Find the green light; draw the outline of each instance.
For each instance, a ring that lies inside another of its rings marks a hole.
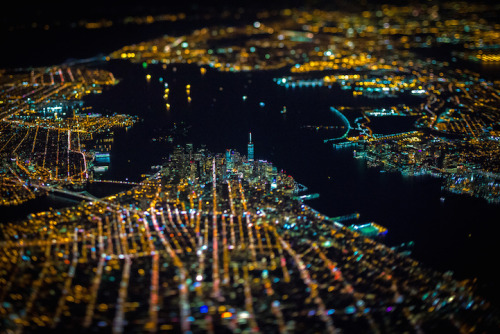
[[[145,70],[148,66],[147,62],[143,62],[142,65],[142,66]]]

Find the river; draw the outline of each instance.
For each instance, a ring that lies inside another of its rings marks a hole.
[[[439,179],[428,177],[406,177],[396,173],[382,173],[377,169],[368,169],[363,161],[354,159],[352,149],[334,150],[330,145],[323,143],[323,139],[337,136],[342,130],[317,131],[304,128],[303,125],[343,125],[330,111],[329,106],[351,106],[370,105],[382,107],[402,103],[419,103],[418,98],[369,100],[362,97],[354,98],[350,92],[324,87],[288,89],[275,84],[272,79],[288,71],[240,73],[221,73],[211,69],[203,76],[196,65],[169,65],[165,70],[159,65],[151,65],[146,69],[120,60],[98,65],[111,71],[121,80],[118,85],[105,90],[102,95],[86,96],[86,104],[94,106],[94,111],[105,114],[122,113],[140,116],[143,121],[128,131],[116,131],[109,172],[104,178],[138,180],[141,174],[149,171],[151,165],[159,164],[177,144],[193,143],[196,148],[203,144],[212,152],[222,152],[231,147],[246,155],[247,133],[252,132],[256,158],[270,161],[308,187],[310,192],[319,193],[320,198],[307,202],[310,206],[329,216],[337,216],[357,212],[361,213],[361,222],[375,221],[389,229],[385,242],[391,246],[414,240],[413,257],[428,266],[442,271],[453,270],[457,279],[479,277],[480,292],[496,303],[500,300],[500,290],[496,285],[496,276],[493,261],[500,252],[500,245],[497,241],[500,207],[475,198],[448,194],[441,190]],[[30,211],[71,204],[48,198],[41,198],[17,208],[2,208],[2,216],[20,219]],[[171,110],[166,111],[163,93],[165,81],[169,84]],[[381,131],[393,131],[391,120],[377,125]],[[187,84],[191,85],[192,103],[187,102],[185,88]],[[170,135],[174,136],[174,143],[152,140]],[[151,81],[146,81],[146,74],[151,74]],[[285,105],[287,114],[279,113]],[[403,129],[409,124],[398,124]]]

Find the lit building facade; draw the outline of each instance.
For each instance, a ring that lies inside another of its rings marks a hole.
[[[252,137],[250,132],[249,134],[248,152],[248,160],[249,162],[253,162],[254,160],[254,145],[252,141]]]

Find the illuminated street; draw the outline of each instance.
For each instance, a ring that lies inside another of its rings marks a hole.
[[[373,333],[458,334],[500,332],[500,289],[494,263],[500,250],[498,241],[500,201],[500,6],[492,2],[419,1],[400,4],[361,0],[213,3],[190,1],[173,4],[148,0],[130,3],[79,3],[71,7],[61,3],[17,4],[0,14],[5,61],[0,62],[0,334],[45,333]]]
[[[201,154],[193,162],[184,150],[178,149],[167,164],[145,184],[128,192],[68,209],[38,214],[21,224],[2,224],[2,310],[5,328],[27,333],[40,326],[61,330],[81,325],[97,330],[109,328],[113,333],[166,330],[190,332],[211,331],[287,332],[300,329],[334,333],[337,329],[356,332],[418,331],[433,320],[452,313],[456,315],[450,326],[463,330],[472,327],[491,326],[490,320],[470,322],[470,315],[489,311],[486,303],[472,294],[468,284],[420,267],[418,263],[391,250],[292,199],[293,179],[284,174],[257,173],[261,162],[249,163],[244,158],[231,160],[232,170],[227,170],[228,163],[221,155]],[[252,182],[240,172],[258,176]],[[254,196],[266,188],[265,197]],[[28,284],[33,284],[34,289],[23,289]],[[269,188],[274,179],[277,185]]]

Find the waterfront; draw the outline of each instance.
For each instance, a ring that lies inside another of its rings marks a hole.
[[[357,212],[361,214],[360,222],[374,221],[388,228],[389,232],[384,242],[392,246],[415,240],[412,256],[427,265],[442,271],[453,270],[459,279],[480,277],[481,291],[487,291],[491,299],[498,299],[500,294],[494,284],[496,275],[487,264],[487,254],[498,254],[500,248],[495,241],[498,228],[495,224],[500,214],[500,207],[472,197],[452,195],[441,190],[441,180],[429,177],[409,177],[394,173],[380,173],[378,169],[368,169],[363,160],[354,159],[352,149],[334,150],[331,145],[323,143],[323,139],[337,136],[344,129],[320,130],[304,129],[304,125],[342,125],[341,120],[330,114],[329,107],[333,105],[357,106],[372,103],[377,106],[392,105],[395,99],[387,98],[374,101],[363,97],[355,97],[339,89],[325,87],[288,89],[275,85],[272,79],[285,71],[242,73],[222,73],[209,69],[204,76],[196,65],[169,65],[165,71],[161,66],[150,65],[146,70],[141,65],[117,61],[98,65],[115,74],[120,83],[106,90],[100,95],[90,95],[84,100],[98,112],[104,114],[122,113],[138,116],[143,120],[130,130],[117,131],[112,149],[110,170],[102,178],[122,180],[139,180],[141,174],[150,172],[150,167],[161,163],[177,144],[193,143],[195,147],[206,145],[209,150],[222,152],[229,148],[245,152],[248,132],[252,131],[255,146],[256,158],[271,161],[308,187],[310,192],[320,194],[320,198],[308,202],[312,207],[325,214],[333,217]],[[411,124],[407,118],[397,118],[379,121],[375,127],[381,133],[393,131],[395,125],[402,131]],[[38,209],[63,207],[63,202],[45,199],[36,200]],[[166,111],[162,93],[165,81],[169,84],[171,110]],[[22,219],[24,208],[3,208],[7,216]],[[192,103],[187,104],[185,89],[186,84],[191,84]],[[286,114],[279,113],[284,105],[288,109]],[[173,143],[157,138],[173,138]],[[151,80],[147,81],[146,74],[151,74]]]
[[[389,248],[339,224],[356,218],[356,214],[330,219],[295,198],[296,181],[267,161],[249,159],[235,151],[219,154],[187,145],[176,147],[169,161],[145,183],[129,191],[107,198],[33,216],[21,223],[8,223],[1,226],[6,239],[2,244],[6,252],[1,280],[6,282],[10,292],[2,305],[2,312],[10,315],[1,320],[5,329],[20,328],[31,332],[48,325],[57,331],[79,327],[81,332],[93,331],[136,332],[166,330],[189,333],[216,332],[288,332],[292,331],[346,333],[413,332],[440,333],[473,327],[482,332],[498,329],[496,310],[474,293],[473,283],[454,280],[450,274],[429,270],[408,257],[401,256]],[[4,275],[20,261],[23,275],[18,279]],[[37,278],[41,288],[25,289],[25,283]],[[59,300],[55,309],[50,301]],[[372,224],[381,231],[386,228]]]
[[[74,198],[71,199],[64,196],[53,194],[49,194],[47,195],[42,195],[16,206],[5,206],[0,209],[0,224],[8,222],[24,220],[31,213],[35,213],[53,209],[60,209],[75,205],[80,202]],[[104,183],[93,183],[87,185],[84,190],[97,197],[109,196],[118,192],[125,191],[132,186],[127,185]]]
[[[380,173],[378,169],[367,169],[364,161],[354,159],[352,149],[336,150],[322,140],[329,135],[336,135],[335,130],[319,133],[300,127],[308,124],[341,125],[340,120],[332,116],[328,108],[337,103],[361,103],[350,95],[324,88],[287,90],[272,83],[273,73],[262,72],[250,73],[221,73],[210,70],[202,77],[197,66],[173,65],[164,70],[159,66],[151,66],[145,71],[141,66],[119,62],[105,67],[124,80],[100,96],[90,96],[87,100],[99,110],[125,113],[139,116],[145,120],[132,130],[118,134],[113,152],[109,178],[136,178],[167,155],[175,144],[193,143],[196,148],[205,143],[211,151],[223,151],[229,147],[245,152],[248,131],[252,131],[256,158],[271,161],[308,187],[310,192],[319,193],[321,197],[307,203],[317,210],[332,217],[357,212],[361,214],[360,221],[374,221],[390,229],[385,242],[392,246],[409,241],[415,241],[413,256],[425,264],[442,271],[453,270],[458,278],[481,277],[484,291],[498,299],[498,289],[494,287],[495,278],[494,269],[487,265],[489,254],[498,254],[500,248],[495,241],[498,228],[496,221],[500,214],[500,206],[487,204],[484,200],[450,194],[441,190],[441,180],[430,177],[409,177],[394,173]],[[189,128],[186,135],[177,136],[173,143],[152,143],[151,138],[166,131],[175,122]],[[158,81],[159,76],[169,83],[172,108],[166,112],[161,94],[163,84]],[[184,86],[191,82],[192,100],[190,105],[186,103]],[[152,80],[146,85],[145,73],[151,73]],[[285,115],[278,113],[284,104],[288,109]],[[244,102],[241,97],[249,91],[253,91]],[[262,109],[258,102],[265,102]]]
[[[357,212],[361,214],[360,222],[374,221],[388,228],[389,232],[384,242],[391,246],[415,240],[412,256],[426,265],[442,271],[453,270],[459,279],[479,277],[480,290],[494,300],[500,299],[500,292],[494,283],[496,277],[492,268],[487,265],[487,255],[499,253],[500,249],[495,241],[498,228],[495,224],[500,212],[499,206],[487,204],[484,200],[450,194],[441,190],[441,180],[429,177],[409,177],[394,173],[380,173],[378,169],[368,169],[364,161],[354,159],[352,149],[336,150],[322,140],[342,134],[344,129],[314,130],[303,126],[341,126],[342,122],[329,111],[330,105],[359,106],[367,104],[382,107],[398,103],[398,98],[385,98],[374,101],[363,97],[356,97],[337,88],[320,87],[287,89],[274,83],[273,78],[283,74],[286,70],[267,72],[222,73],[209,69],[204,76],[196,65],[173,64],[164,69],[159,65],[151,65],[147,68],[122,61],[114,61],[97,65],[110,71],[120,80],[119,84],[104,91],[102,95],[90,95],[84,101],[97,112],[104,114],[122,113],[141,117],[142,121],[128,131],[117,131],[112,149],[110,170],[102,178],[122,180],[140,180],[143,173],[149,173],[152,165],[161,164],[177,144],[193,143],[195,147],[206,145],[209,150],[222,152],[229,148],[245,152],[248,132],[252,131],[257,159],[269,160],[308,187],[310,192],[320,194],[320,198],[308,202],[312,207],[325,214],[333,217]],[[379,133],[398,131],[411,130],[411,118],[395,117],[376,120],[373,127]],[[30,211],[64,207],[73,203],[51,198],[39,198],[29,203]],[[21,219],[26,216],[24,206],[3,209],[5,219]],[[167,111],[162,95],[166,82],[169,86],[171,109]],[[191,84],[191,103],[186,102],[185,86]],[[280,113],[284,105],[287,110],[286,114]],[[146,80],[146,74],[152,75],[150,80]],[[346,114],[352,122],[354,116]],[[173,141],[161,140],[170,137]]]
[[[0,70],[2,125],[0,138],[2,199],[0,233],[3,253],[0,268],[0,327],[19,332],[69,329],[81,325],[81,331],[152,332],[167,330],[193,332],[232,330],[239,333],[304,331],[357,333],[366,332],[498,332],[500,296],[493,260],[500,251],[497,239],[500,210],[500,119],[498,75],[491,64],[500,61],[498,25],[493,24],[500,8],[449,3],[441,6],[382,6],[377,10],[327,11],[298,8],[275,10],[200,13],[110,17],[101,20],[53,21],[53,25],[9,26],[13,38],[5,41],[24,56],[10,52],[6,64],[34,62],[51,67]],[[44,38],[31,45],[42,50],[37,60],[16,45],[26,34],[72,40],[48,49]],[[369,226],[386,235],[374,242],[355,226]],[[94,58],[57,65],[62,59],[87,57],[102,53]]]

